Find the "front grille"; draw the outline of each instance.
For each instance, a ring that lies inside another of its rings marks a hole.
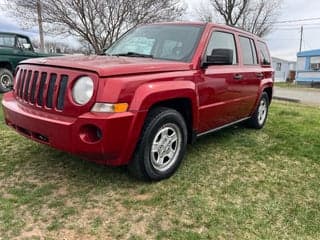
[[[15,87],[15,93],[18,98],[28,103],[33,104],[37,107],[41,107],[49,109],[55,109],[61,111],[64,109],[66,94],[66,90],[68,85],[69,77],[67,74],[62,74],[50,73],[42,71],[36,71],[28,69],[19,69],[16,80]]]

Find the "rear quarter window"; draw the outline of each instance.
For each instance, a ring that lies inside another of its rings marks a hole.
[[[262,65],[271,65],[271,62],[269,52],[266,44],[262,42],[259,41],[258,44],[259,49],[260,59]]]

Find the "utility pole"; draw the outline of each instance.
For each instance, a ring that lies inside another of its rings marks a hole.
[[[37,6],[38,22],[39,28],[40,44],[40,48],[41,52],[44,52],[44,37],[43,26],[42,13],[42,9],[41,0],[37,0]]]
[[[303,26],[301,26],[300,35],[300,45],[299,52],[303,51],[302,50],[302,46],[303,36]]]

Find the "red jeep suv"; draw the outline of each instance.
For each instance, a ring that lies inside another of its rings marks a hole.
[[[263,40],[247,32],[226,26],[207,23],[161,23],[138,26],[127,33],[106,50],[104,56],[80,56],[45,58],[24,61],[18,67],[14,83],[14,90],[5,94],[2,101],[6,123],[21,134],[33,140],[86,158],[96,162],[115,166],[127,164],[130,172],[141,179],[156,180],[167,178],[175,172],[182,160],[186,151],[186,145],[200,136],[243,121],[247,122],[249,126],[259,129],[263,127],[266,121],[273,90],[273,75],[268,48]]]

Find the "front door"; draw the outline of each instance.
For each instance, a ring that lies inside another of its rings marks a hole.
[[[242,110],[241,103],[243,95],[243,88],[242,86],[243,76],[240,71],[240,67],[236,41],[236,36],[230,32],[215,29],[212,33],[206,49],[205,57],[212,54],[213,50],[220,49],[228,49],[233,51],[233,58],[232,65],[212,65],[202,69],[200,82],[198,82],[197,87],[199,98],[199,102],[200,108],[199,112],[200,122],[199,131],[202,132],[219,127],[234,121],[238,120]]]

